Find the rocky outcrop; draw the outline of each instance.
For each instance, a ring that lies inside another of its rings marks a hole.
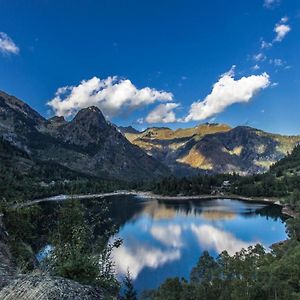
[[[22,101],[10,95],[0,92],[0,137],[27,153],[33,161],[52,162],[77,172],[92,176],[109,179],[134,180],[142,180],[167,175],[169,174],[168,168],[152,157],[148,155],[138,147],[132,144],[112,125],[106,121],[100,110],[96,107],[89,107],[78,112],[74,119],[68,122],[62,117],[54,117],[48,120],[44,118]]]
[[[33,300],[37,299],[42,300],[55,300],[59,299],[82,300],[93,300],[110,299],[103,289],[80,284],[74,281],[58,277],[52,277],[46,274],[36,272],[35,274],[24,275],[20,275],[15,278],[10,280],[6,286],[4,286],[0,292],[0,299],[5,300],[19,300],[24,299],[29,300]]]

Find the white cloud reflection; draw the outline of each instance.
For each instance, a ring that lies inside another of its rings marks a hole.
[[[198,241],[199,245],[203,248],[208,250],[212,250],[218,253],[220,253],[226,249],[229,255],[233,255],[237,252],[241,250],[242,248],[246,248],[257,243],[256,241],[246,242],[238,239],[230,233],[219,229],[213,226],[209,225],[198,225],[192,224],[191,227],[192,232],[194,233]]]
[[[183,246],[182,236],[182,229],[180,225],[170,224],[167,226],[152,226],[150,231],[153,237],[157,240],[161,242],[162,244],[173,247],[179,247]]]
[[[181,259],[183,249],[186,241],[183,239],[191,232],[199,246],[199,257],[203,250],[208,250],[216,253],[220,253],[225,250],[232,255],[244,248],[257,243],[257,241],[251,241],[247,242],[239,239],[229,232],[218,228],[209,224],[200,224],[190,223],[190,225],[184,224],[157,224],[143,229],[144,231],[161,244],[161,246],[154,246],[146,242],[147,236],[144,241],[135,237],[130,239],[118,248],[113,250],[113,256],[117,274],[122,275],[126,275],[128,268],[134,281],[145,267],[155,269],[162,266],[167,263]]]
[[[181,254],[179,249],[163,250],[153,247],[141,244],[137,244],[133,246],[123,245],[121,247],[114,249],[113,254],[117,274],[121,275],[125,275],[129,268],[131,276],[135,280],[139,274],[145,267],[154,268],[154,269],[165,264],[165,263],[180,259]]]

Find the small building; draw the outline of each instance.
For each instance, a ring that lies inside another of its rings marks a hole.
[[[227,187],[231,186],[231,185],[230,181],[226,180],[227,181],[223,181],[222,185],[223,187]]]

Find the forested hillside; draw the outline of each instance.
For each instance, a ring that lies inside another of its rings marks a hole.
[[[290,239],[272,246],[272,251],[268,252],[260,245],[244,249],[232,256],[225,251],[215,258],[205,251],[199,259],[198,264],[192,269],[189,280],[174,278],[167,279],[157,290],[150,291],[144,294],[144,299],[164,300],[162,299],[177,300],[184,299],[195,300],[210,299],[215,300],[220,299],[283,300],[300,298],[300,217],[287,219],[287,231]],[[184,180],[184,186],[182,181],[170,180],[159,183],[156,188],[161,191],[170,192],[172,187],[185,194],[190,189],[195,190],[197,186],[200,191],[211,191],[210,184],[219,185],[224,179],[231,180],[233,186],[227,187],[227,192],[232,192],[249,195],[274,196],[280,197],[281,201],[286,202],[294,211],[295,215],[300,215],[300,178],[299,174],[300,164],[300,146],[297,146],[290,154],[272,166],[270,171],[264,175],[242,178],[234,175],[229,177],[220,176],[212,178],[202,177],[196,177]]]

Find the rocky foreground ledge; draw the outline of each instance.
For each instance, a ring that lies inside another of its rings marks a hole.
[[[99,299],[107,299],[103,290],[94,287],[82,285],[74,281],[58,277],[51,277],[46,274],[42,274],[34,273],[36,274],[24,275],[19,275],[14,279],[9,281],[8,285],[4,286],[0,292],[0,299],[5,300],[12,300],[25,299],[30,300],[36,299],[45,300],[70,299],[80,300],[84,299],[88,300]]]

